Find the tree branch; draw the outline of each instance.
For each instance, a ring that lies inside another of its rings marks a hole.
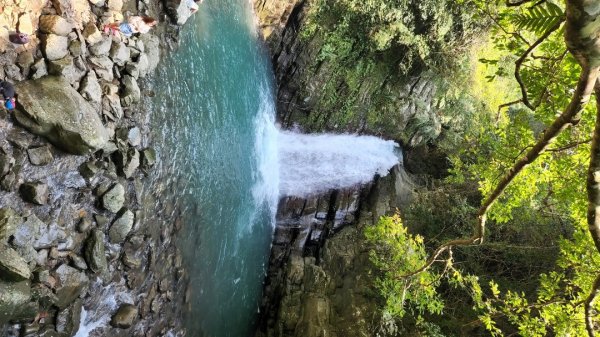
[[[477,221],[473,236],[469,238],[453,240],[443,244],[436,249],[426,262],[424,266],[401,277],[409,277],[417,274],[431,267],[438,257],[447,250],[455,246],[461,246],[479,244],[483,242],[487,217],[487,213],[491,207],[497,200],[506,188],[518,175],[524,168],[535,161],[546,149],[551,142],[555,140],[560,133],[569,126],[578,124],[581,118],[581,112],[589,100],[592,93],[599,74],[599,67],[591,68],[587,67],[582,69],[577,87],[569,104],[561,115],[557,117],[553,123],[546,129],[542,136],[524,156],[519,159],[497,184],[495,188],[486,198],[480,207],[477,214]],[[600,189],[598,201],[600,205]]]
[[[566,145],[562,147],[549,149],[545,150],[548,152],[559,152],[567,150],[578,146],[584,144],[590,143],[593,140],[591,139],[586,139],[586,140],[574,142]]]
[[[498,122],[502,108],[509,107],[516,104],[521,103],[524,101],[521,99],[518,100],[512,101],[507,103],[501,104],[498,106],[496,118],[496,122]]]
[[[505,5],[508,7],[516,7],[521,5],[533,1],[531,0],[520,0],[513,2],[509,1],[511,0],[506,0]]]
[[[551,35],[554,31],[558,30],[564,21],[564,17],[563,19],[559,21],[553,26],[549,29],[537,40],[515,61],[515,68],[514,75],[519,85],[521,90],[523,103],[532,110],[535,111],[535,110],[539,104],[539,102],[534,105],[529,101],[528,94],[524,83],[521,77],[520,70],[523,63],[532,51]]]
[[[600,275],[596,278],[591,291],[585,301],[585,323],[587,332],[589,337],[594,337],[595,335],[594,323],[592,318],[593,314],[593,305],[597,296],[600,292],[600,276]]]

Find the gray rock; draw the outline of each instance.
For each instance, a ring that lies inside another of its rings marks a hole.
[[[73,59],[71,56],[68,56],[58,60],[49,61],[47,66],[48,68],[48,74],[58,76],[65,78],[70,83],[77,81],[80,77],[81,71],[74,66]]]
[[[8,237],[14,234],[22,219],[13,209],[8,207],[3,207],[5,208],[0,208],[0,242],[7,241]]]
[[[157,67],[160,61],[160,54],[162,49],[160,47],[160,42],[159,37],[153,34],[144,34],[140,36],[140,39],[143,43],[145,47],[145,54],[147,55],[149,67],[148,70],[149,73],[153,73]]]
[[[138,313],[137,307],[131,304],[122,304],[117,311],[113,316],[110,323],[113,327],[117,328],[126,329],[131,327],[137,317]]]
[[[125,66],[125,73],[132,76],[133,78],[138,79],[140,76],[140,71],[138,63],[131,62],[127,62],[127,63]]]
[[[69,257],[74,267],[80,270],[87,270],[88,268],[86,263],[84,259],[81,257],[73,253],[69,255]]]
[[[67,336],[73,336],[79,330],[79,326],[81,317],[82,307],[82,301],[78,299],[70,306],[61,311],[57,314],[56,321],[56,331]]]
[[[42,32],[50,34],[54,34],[62,36],[66,36],[72,31],[73,27],[69,22],[60,16],[56,15],[42,15],[39,19],[39,28]]]
[[[16,187],[17,179],[16,173],[11,171],[2,178],[0,180],[0,188],[5,191],[10,192],[14,191]]]
[[[104,238],[104,233],[97,229],[92,231],[86,241],[84,253],[87,264],[92,271],[96,273],[104,273],[107,269],[107,262],[105,253]]]
[[[24,79],[20,68],[15,64],[11,64],[9,65],[5,65],[3,68],[5,75],[7,80],[18,81],[20,81]]]
[[[108,82],[112,82],[114,78],[113,67],[113,62],[106,56],[95,56],[87,59],[98,76],[102,79]]]
[[[172,23],[183,26],[192,15],[192,14],[188,6],[186,1],[178,0],[165,0],[164,2],[166,11],[171,19]]]
[[[128,143],[132,146],[139,146],[141,143],[141,132],[139,128],[138,127],[134,127],[130,129],[129,130],[127,136]]]
[[[45,57],[49,60],[56,60],[64,58],[68,53],[68,39],[66,36],[62,36],[54,34],[48,34],[42,36],[42,50]]]
[[[83,290],[88,284],[89,281],[85,273],[81,272],[76,269],[71,267],[66,264],[62,264],[55,272],[59,285],[57,286],[56,293],[58,300],[56,305],[59,309],[63,309],[73,302],[79,297]]]
[[[45,61],[43,58],[38,60],[32,65],[31,72],[32,70],[31,78],[35,80],[43,77],[47,75],[48,74],[47,67]]]
[[[19,53],[17,59],[17,63],[22,70],[28,69],[34,64],[35,60],[32,51],[28,50],[22,51],[24,52]]]
[[[123,116],[123,109],[121,103],[120,96],[117,94],[108,94],[102,97],[102,105],[103,113],[109,117],[113,120],[120,120]]]
[[[20,281],[27,280],[31,277],[31,273],[28,266],[27,262],[13,249],[3,244],[0,244],[0,277],[6,281]]]
[[[136,80],[134,77],[128,75],[124,75],[121,82],[123,86],[123,94],[121,98],[121,106],[130,106],[135,103],[139,102],[141,98],[141,92]]]
[[[126,210],[126,211],[122,213],[112,225],[109,231],[109,238],[112,243],[122,243],[126,238],[129,233],[133,227],[134,221],[134,214],[130,210]]]
[[[102,200],[103,207],[112,213],[116,213],[122,208],[125,201],[125,191],[124,187],[120,183],[116,183],[110,190],[103,195]]]
[[[138,269],[141,267],[142,263],[142,258],[138,255],[136,251],[132,249],[126,249],[123,254],[122,261],[126,266],[132,269]]]
[[[37,250],[50,248],[58,245],[62,242],[66,242],[68,238],[67,232],[61,227],[55,223],[48,225],[41,221],[35,214],[27,216],[26,221],[17,226],[12,243],[15,247],[24,247],[31,246]]]
[[[49,146],[41,146],[39,147],[31,148],[27,150],[28,156],[30,161],[33,165],[40,166],[46,165],[52,162],[53,156]]]
[[[0,324],[6,323],[14,317],[26,303],[28,303],[31,297],[31,291],[29,282],[25,281],[17,283],[7,282],[0,281]]]
[[[36,264],[39,266],[46,266],[48,260],[49,252],[47,249],[42,249],[37,252],[36,260]]]
[[[134,64],[136,64],[139,75],[139,77],[143,78],[144,77],[150,72],[150,65],[148,57],[145,53],[141,53],[139,57],[137,62]]]
[[[39,278],[35,277],[37,283],[31,288],[31,300],[38,302],[41,306],[43,308],[49,309],[50,307],[55,306],[58,301],[57,296],[52,292],[51,288],[50,283],[57,283],[50,275],[48,270],[43,270],[38,273],[43,275]],[[51,278],[54,281],[50,281]]]
[[[102,227],[108,223],[108,218],[99,214],[95,214],[94,217],[94,219],[98,227]]]
[[[93,55],[97,56],[101,56],[108,55],[109,51],[111,50],[112,42],[111,38],[107,36],[105,36],[98,42],[88,47],[89,52]]]
[[[88,44],[94,44],[101,41],[103,38],[102,34],[98,29],[95,24],[91,19],[90,22],[88,22],[84,28],[82,33],[85,40]]]
[[[128,47],[122,42],[117,41],[113,41],[112,44],[110,51],[110,57],[114,63],[120,66],[124,66],[126,62],[130,60],[130,52]]]
[[[39,181],[34,182],[27,182],[21,185],[19,190],[22,197],[25,201],[35,204],[39,205],[43,205],[47,203],[49,194],[48,187],[46,184]]]
[[[79,167],[79,172],[83,178],[88,179],[88,180],[92,178],[97,173],[99,169],[96,165],[94,161],[88,161],[84,163]]]
[[[134,148],[130,148],[127,152],[123,151],[120,151],[115,154],[115,160],[117,165],[119,169],[119,173],[127,178],[131,178],[139,166],[140,164],[140,156],[138,151]]]
[[[108,0],[107,6],[109,9],[109,10],[118,12],[122,11],[123,6],[124,2],[123,0]]]
[[[84,154],[92,150],[101,149],[108,140],[108,133],[95,110],[88,102],[63,79],[59,77],[46,77],[38,80],[20,82],[16,86],[22,108],[15,111],[15,116],[18,122],[34,133],[47,138],[58,147],[70,153],[79,154]]]
[[[88,72],[87,76],[84,77],[81,83],[80,89],[79,91],[83,97],[89,101],[99,104],[102,98],[102,89],[94,73],[92,72]]]
[[[8,174],[8,173],[14,164],[15,162],[14,158],[9,155],[6,153],[1,149],[0,150],[0,177],[4,176],[4,175]]]
[[[88,71],[87,63],[86,62],[83,57],[84,56],[74,57],[73,61],[76,68],[77,69],[84,73]]]
[[[69,44],[68,48],[70,53],[73,57],[77,57],[85,55],[85,51],[84,49],[85,47],[80,40],[72,40]]]
[[[156,153],[154,149],[152,148],[147,148],[141,151],[141,163],[143,170],[147,170],[154,166],[156,162]]]

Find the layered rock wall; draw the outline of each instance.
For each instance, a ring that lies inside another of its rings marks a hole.
[[[285,336],[310,337],[330,336],[334,337],[373,336],[381,319],[378,308],[378,298],[370,274],[372,265],[369,259],[369,247],[364,238],[363,229],[377,221],[380,216],[387,214],[396,207],[405,203],[410,189],[411,183],[401,167],[395,167],[390,175],[376,180],[372,184],[305,199],[285,198],[280,203],[263,304],[261,308],[261,319],[256,336],[263,337],[281,337]]]

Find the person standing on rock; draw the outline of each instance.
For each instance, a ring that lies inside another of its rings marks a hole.
[[[133,34],[138,33],[144,34],[149,32],[151,28],[157,24],[157,21],[153,18],[145,16],[132,16],[128,18],[127,22],[119,23],[115,23],[109,24],[104,27],[104,32],[107,33],[112,30],[113,34],[117,31],[119,31],[126,37],[131,37]]]
[[[0,81],[0,93],[2,93],[5,102],[4,105],[7,110],[12,110],[14,109],[16,105],[16,101],[15,97],[16,95],[14,87],[10,82],[2,81]]]

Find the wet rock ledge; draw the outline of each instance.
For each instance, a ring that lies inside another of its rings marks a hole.
[[[148,144],[148,110],[137,102],[151,93],[142,80],[155,71],[165,46],[177,39],[172,32],[176,31],[160,2],[123,0],[0,0],[0,79],[14,82],[19,96],[15,112],[0,111],[0,336],[72,336],[80,329],[80,323],[102,323],[92,336],[182,336],[180,311],[183,306],[183,271],[173,238],[180,225],[172,217],[176,210],[164,215],[146,211],[146,204],[159,204],[146,179],[156,160],[156,154]],[[119,21],[127,13],[151,15],[163,21],[153,33],[127,39],[103,34],[97,29],[108,22]],[[32,35],[27,45],[16,45],[9,42],[8,35],[16,30]]]

